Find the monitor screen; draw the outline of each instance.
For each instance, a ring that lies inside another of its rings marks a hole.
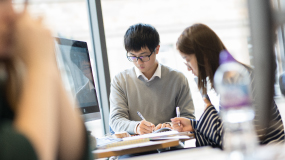
[[[87,44],[86,42],[61,38],[56,38],[57,62],[59,68],[61,72],[65,86],[72,96],[77,103],[81,110],[84,117],[85,121],[99,119],[101,118],[100,114],[100,110],[97,97],[95,84],[93,76],[89,54]]]

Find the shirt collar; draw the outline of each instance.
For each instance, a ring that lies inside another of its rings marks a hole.
[[[137,76],[138,79],[141,75],[147,82],[148,82],[152,80],[156,77],[162,78],[161,77],[161,66],[159,62],[156,70],[152,77],[148,80],[144,74],[136,67],[135,68],[135,72]]]

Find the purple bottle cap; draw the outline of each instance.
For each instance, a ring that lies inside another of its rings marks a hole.
[[[222,50],[220,53],[219,57],[219,61],[220,65],[224,63],[236,61],[230,53],[226,50]]]

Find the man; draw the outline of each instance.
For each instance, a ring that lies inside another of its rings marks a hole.
[[[170,119],[176,116],[175,107],[180,107],[181,116],[194,119],[194,108],[187,79],[182,73],[158,63],[156,56],[158,53],[160,48],[159,41],[159,35],[155,28],[147,24],[136,24],[129,27],[124,36],[124,43],[127,54],[127,58],[136,66],[121,72],[115,76],[111,83],[110,104],[110,128],[116,132],[126,131],[132,134],[145,134],[164,127],[170,127]],[[137,111],[141,113],[145,119],[143,120],[138,116]]]

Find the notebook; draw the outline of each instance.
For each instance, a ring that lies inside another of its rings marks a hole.
[[[150,141],[150,138],[143,138],[127,140],[123,140],[122,138],[103,137],[101,138],[96,138],[97,142],[97,146],[95,146],[99,149],[105,149],[115,147],[127,145],[141,143]]]
[[[180,132],[172,130],[168,131],[167,131],[156,133],[152,133],[141,135],[134,136],[122,138],[118,138],[108,137],[110,136],[100,138],[96,138],[97,142],[97,146],[95,146],[99,149],[103,149],[121,146],[133,144],[136,144],[145,142],[163,140],[169,140],[173,139],[186,140],[192,139],[194,138],[194,134],[190,132]]]
[[[96,148],[106,148],[106,146],[110,145],[110,144],[122,141],[124,141],[120,138],[115,138],[107,136],[105,137],[96,138]]]
[[[123,138],[124,141],[137,139],[148,138],[152,141],[159,140],[176,139],[185,140],[194,138],[194,134],[190,132],[180,132],[172,130],[170,131],[168,131],[156,133],[152,133],[141,135],[129,137]]]

